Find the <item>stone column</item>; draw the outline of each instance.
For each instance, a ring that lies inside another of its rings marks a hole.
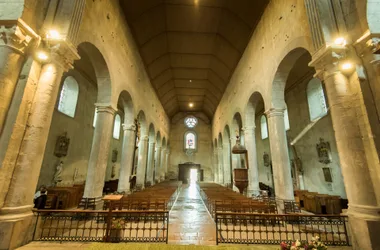
[[[103,106],[97,105],[96,109],[97,115],[90,156],[88,165],[87,174],[84,193],[83,198],[96,198],[96,203],[100,203],[102,196],[105,178],[105,175],[108,162],[109,150],[110,145],[112,136],[112,131],[114,120],[114,116],[116,111],[113,107],[109,106]]]
[[[122,153],[121,157],[118,188],[118,192],[123,192],[127,194],[130,192],[130,178],[132,170],[133,161],[135,146],[136,136],[135,132],[136,128],[135,124],[124,124],[122,125],[124,133],[122,148]]]
[[[214,165],[213,163],[214,171],[214,181],[215,183],[219,183],[219,173],[218,156],[218,152],[217,148],[214,148],[213,153],[213,158],[214,162],[213,160]]]
[[[1,135],[7,115],[21,70],[25,59],[25,53],[31,41],[39,42],[39,36],[29,27],[24,22],[20,21],[12,21],[14,23],[2,24],[0,20],[0,95],[0,135]]]
[[[161,147],[159,146],[156,147],[155,158],[155,170],[154,179],[155,183],[159,183],[160,181],[160,171],[161,155]]]
[[[226,142],[223,145],[223,154],[224,172],[224,184],[228,186],[231,186],[232,182],[231,177],[231,148],[229,142]],[[229,138],[226,138],[227,141],[228,141],[227,139]]]
[[[218,150],[218,158],[219,178],[218,177],[219,184],[223,185],[224,183],[224,177],[225,173],[224,170],[223,157],[224,159],[223,154],[223,147],[220,146],[217,150]]]
[[[290,162],[288,152],[286,135],[284,119],[284,113],[285,109],[269,109],[266,113],[268,120],[269,135],[272,160],[273,167],[274,185],[276,192],[276,199],[283,200],[294,200],[293,185],[292,181],[291,174]],[[283,210],[283,203],[279,201],[279,208]]]
[[[164,167],[165,168],[166,152],[166,148],[162,148],[161,153],[160,169],[159,174],[160,172],[160,180],[163,181],[165,180],[165,171]]]
[[[58,94],[60,84],[63,72],[68,70],[74,60],[80,59],[74,47],[62,41],[59,48],[51,51],[50,62],[46,64],[42,67],[37,87],[28,120],[24,136],[15,165],[14,170],[4,205],[0,210],[0,233],[1,237],[0,244],[0,249],[13,249],[21,245],[26,243],[30,240],[28,230],[31,230],[33,215],[31,211],[33,204],[33,199],[37,184],[50,128],[52,117]]]
[[[168,171],[169,165],[170,167],[169,163],[170,155],[170,151],[168,148],[166,151],[165,167],[165,180],[167,177]]]
[[[258,171],[256,142],[255,131],[255,126],[248,127],[248,126],[244,128],[244,138],[245,146],[247,150],[248,154],[248,163],[249,167],[248,172],[249,183],[248,190],[253,192],[253,194],[258,194],[259,189],[260,191],[259,184],[259,175]]]
[[[376,249],[380,244],[379,236],[380,228],[380,220],[379,189],[380,183],[377,176],[373,174],[377,166],[369,165],[368,162],[369,157],[365,143],[369,135],[363,135],[362,127],[364,123],[368,123],[366,115],[362,117],[360,109],[365,110],[362,104],[362,94],[360,90],[359,81],[354,82],[350,82],[346,76],[334,65],[330,65],[323,74],[327,94],[329,102],[333,126],[340,160],[341,168],[344,179],[347,196],[349,203],[348,215],[351,228],[354,249]]]
[[[155,142],[153,141],[154,142],[149,142],[148,157],[147,174],[147,178],[146,182],[148,183],[149,182],[151,186],[152,185],[154,184],[153,176],[154,166],[154,160],[155,146]]]
[[[141,136],[140,143],[139,141],[138,156],[138,162],[136,178],[136,186],[141,189],[143,189],[145,186],[145,176],[147,165],[147,160],[148,140],[148,136]]]

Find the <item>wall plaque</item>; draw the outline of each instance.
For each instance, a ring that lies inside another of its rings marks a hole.
[[[319,159],[319,162],[326,164],[331,163],[331,153],[330,146],[329,142],[325,142],[323,138],[320,138],[320,141],[316,146],[317,151]]]
[[[69,146],[70,140],[67,136],[67,132],[65,132],[62,134],[64,135],[58,136],[55,147],[54,154],[55,156],[60,157],[66,156],[68,152],[68,148]]]

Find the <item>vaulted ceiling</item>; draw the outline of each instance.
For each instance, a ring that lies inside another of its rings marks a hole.
[[[119,0],[129,26],[130,26],[151,81],[169,117],[173,117],[177,112],[204,112],[211,120],[228,83],[269,0]],[[189,107],[189,103],[193,103],[194,107]]]

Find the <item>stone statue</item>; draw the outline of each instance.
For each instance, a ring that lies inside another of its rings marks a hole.
[[[62,181],[62,175],[63,165],[63,161],[59,161],[61,162],[57,165],[55,174],[54,175],[54,180],[55,184],[56,184]]]

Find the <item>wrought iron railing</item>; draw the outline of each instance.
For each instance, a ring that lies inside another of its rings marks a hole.
[[[347,228],[348,217],[344,216],[339,216],[295,215],[263,214],[235,213],[216,212],[215,217],[216,226],[217,244],[222,243],[249,244],[279,244],[282,242],[288,242],[294,240],[311,241],[312,237],[319,236],[321,240],[327,245],[336,246],[346,246],[350,245]]]
[[[61,241],[100,242],[160,242],[167,243],[168,237],[169,211],[97,211],[75,210],[35,210],[36,220],[35,229],[33,235],[33,240],[38,241]]]

